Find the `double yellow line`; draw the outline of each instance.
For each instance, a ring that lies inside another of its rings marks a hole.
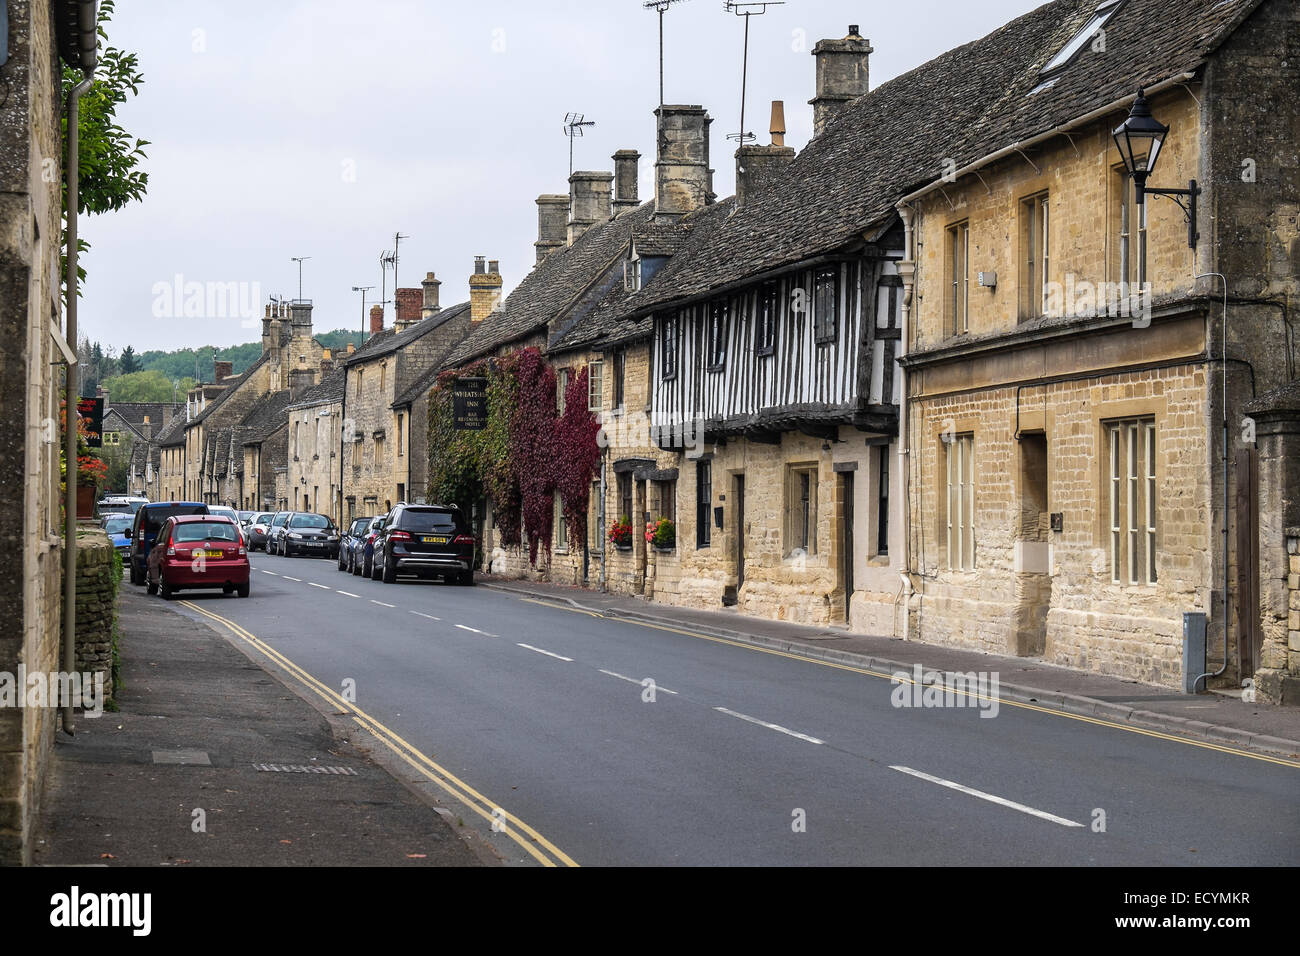
[[[401,737],[241,626],[190,601],[178,603],[226,627],[237,637],[270,659],[333,707],[350,712],[360,726],[371,733],[401,759],[449,795],[492,824],[494,832],[503,832],[543,866],[579,866],[576,862],[525,822],[509,813],[439,765]]]

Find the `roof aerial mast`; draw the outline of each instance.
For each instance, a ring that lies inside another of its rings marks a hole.
[[[727,138],[736,140],[741,146],[750,141],[756,139],[755,134],[745,132],[745,105],[747,78],[747,65],[749,22],[750,16],[766,14],[768,6],[784,5],[784,0],[759,0],[759,2],[734,2],[734,0],[725,0],[723,10],[745,18],[744,43],[744,50],[742,64],[742,84],[740,126],[740,133],[728,134]]]

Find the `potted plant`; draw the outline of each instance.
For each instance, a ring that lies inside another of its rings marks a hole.
[[[633,530],[628,516],[623,515],[611,527],[608,533],[608,539],[617,549],[627,551],[632,549],[633,543]]]
[[[658,521],[647,525],[647,540],[659,551],[675,551],[675,541],[676,537],[674,521],[662,516]]]

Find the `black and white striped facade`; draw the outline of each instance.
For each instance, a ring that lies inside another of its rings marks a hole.
[[[867,431],[896,435],[902,375],[895,364],[900,345],[903,287],[896,266],[904,251],[869,247],[866,253],[823,258],[797,269],[655,315],[652,349],[651,423],[661,448],[682,447],[682,436],[702,431],[711,438],[734,436],[770,441],[782,430],[832,434],[841,425],[855,425]]]

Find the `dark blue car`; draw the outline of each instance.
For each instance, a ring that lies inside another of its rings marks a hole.
[[[129,579],[132,584],[143,586],[146,582],[147,561],[159,531],[168,518],[174,515],[205,515],[209,513],[207,504],[192,502],[159,502],[142,505],[136,513],[132,530],[128,558]]]

